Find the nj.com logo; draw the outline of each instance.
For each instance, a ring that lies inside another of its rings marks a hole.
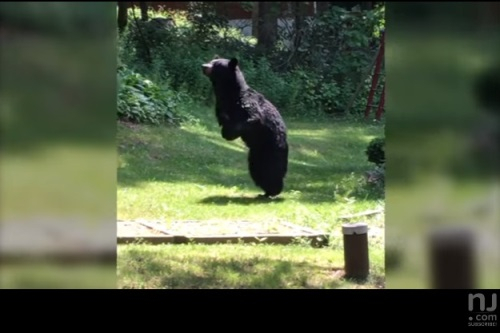
[[[497,293],[491,293],[491,299],[488,300],[485,295],[481,293],[477,293],[473,294],[471,293],[468,297],[468,309],[470,313],[468,326],[497,326],[498,322],[497,314],[493,313],[497,310]]]

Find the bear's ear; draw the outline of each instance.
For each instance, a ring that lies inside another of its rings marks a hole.
[[[229,67],[231,70],[235,70],[235,69],[238,64],[238,60],[236,58],[232,58],[229,62]]]
[[[202,65],[202,70],[205,75],[209,76],[211,73],[213,67],[212,63],[207,63]]]

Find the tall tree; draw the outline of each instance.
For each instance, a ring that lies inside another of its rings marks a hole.
[[[128,10],[127,3],[123,2],[118,2],[118,28],[120,33],[122,33],[126,27],[128,22]]]
[[[148,6],[147,2],[139,2],[140,9],[141,13],[141,19],[144,21],[148,21]]]
[[[324,12],[328,10],[330,7],[332,3],[330,2],[316,2],[316,6],[317,10],[316,14],[319,15]]]
[[[258,38],[258,34],[259,18],[259,2],[252,2],[252,36]]]
[[[276,41],[277,37],[278,18],[279,16],[281,2],[258,2],[258,26],[257,31],[258,41],[257,48],[262,52],[272,49]]]
[[[306,3],[302,2],[292,2],[292,8],[294,16],[295,27],[294,32],[294,47],[297,48],[300,46],[302,34],[304,27],[305,18],[306,10],[305,12],[306,7]]]

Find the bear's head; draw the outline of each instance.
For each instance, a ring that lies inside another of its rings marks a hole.
[[[238,60],[235,58],[230,59],[225,59],[215,56],[214,59],[209,62],[202,65],[203,74],[207,76],[211,81],[215,90],[223,89],[234,90],[234,89],[241,90],[248,88],[243,76],[243,75],[238,66]]]

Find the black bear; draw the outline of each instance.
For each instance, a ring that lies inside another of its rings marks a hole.
[[[241,138],[249,149],[248,162],[250,175],[257,186],[264,190],[264,197],[274,197],[280,194],[283,189],[288,166],[288,157],[287,128],[280,114],[274,105],[262,95],[248,86],[241,71],[238,66],[238,60],[234,58],[230,60],[216,57],[211,62],[202,65],[203,73],[210,78],[216,98],[216,115],[221,131],[222,137],[229,141]]]

